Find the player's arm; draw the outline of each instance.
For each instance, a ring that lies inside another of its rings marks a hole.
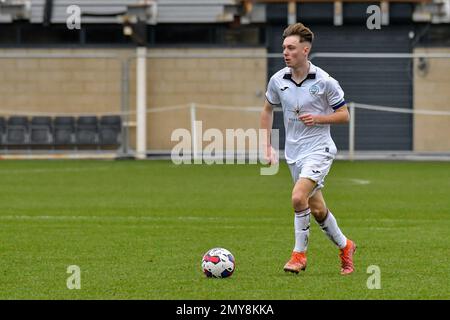
[[[270,136],[273,123],[273,108],[271,104],[266,100],[265,101],[264,105],[260,118],[260,128],[266,130],[267,133],[265,137],[265,140],[262,142],[264,146],[269,146],[270,148]]]
[[[300,120],[304,122],[304,124],[310,126],[324,124],[340,124],[349,122],[350,117],[347,106],[343,105],[336,110],[332,114],[326,115],[320,115],[304,114],[298,117]]]
[[[263,138],[264,139],[261,143],[261,145],[264,149],[264,153],[266,160],[270,163],[275,162],[275,152],[272,147],[270,137],[271,137],[271,133],[273,122],[273,107],[266,99],[264,105],[263,109],[260,116],[260,128],[265,130],[265,134]]]

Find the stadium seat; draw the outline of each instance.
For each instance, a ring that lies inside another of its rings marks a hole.
[[[30,130],[30,140],[31,144],[38,145],[47,145],[53,143],[53,138],[52,121],[51,117],[43,116],[33,117],[31,121]]]
[[[12,116],[8,118],[6,130],[6,145],[24,145],[28,143],[28,133],[29,121],[26,116]]]
[[[117,146],[121,144],[121,136],[122,122],[120,116],[103,116],[100,118],[99,135],[99,140],[100,144],[104,146],[108,145],[113,146]]]
[[[4,136],[6,129],[6,121],[4,117],[0,117],[0,145],[3,145],[4,141]]]
[[[77,119],[76,140],[76,144],[81,146],[83,145],[88,146],[97,144],[98,128],[98,121],[97,117],[93,116],[81,116]]]
[[[75,117],[60,116],[54,118],[54,145],[70,145],[74,143],[75,125]]]

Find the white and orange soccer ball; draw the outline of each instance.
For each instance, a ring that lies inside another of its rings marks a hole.
[[[234,257],[231,252],[223,248],[213,248],[206,253],[203,257],[202,262],[202,269],[204,274],[208,277],[221,278],[225,278],[230,277],[233,273],[235,269],[235,261]]]

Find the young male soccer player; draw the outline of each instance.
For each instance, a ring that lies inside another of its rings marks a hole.
[[[335,144],[330,135],[330,124],[345,123],[349,121],[349,115],[344,98],[344,93],[337,81],[324,71],[311,63],[308,59],[314,36],[310,29],[299,23],[287,27],[283,34],[283,54],[286,66],[272,76],[268,84],[265,104],[261,116],[261,128],[271,132],[273,117],[272,105],[281,104],[282,108],[286,133],[285,150],[285,157],[288,164],[295,184],[292,193],[292,203],[294,210],[295,245],[290,259],[284,267],[284,271],[296,273],[306,269],[307,259],[306,255],[308,242],[310,223],[310,214],[312,214],[325,234],[339,249],[339,255],[341,262],[341,274],[346,275],[354,272],[353,255],[356,249],[355,243],[344,236],[337,223],[335,218],[326,205],[321,191],[325,177],[328,173],[337,151]],[[271,146],[269,137],[266,146],[266,155],[269,162],[274,161],[274,150]]]

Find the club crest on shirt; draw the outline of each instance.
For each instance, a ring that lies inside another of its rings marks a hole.
[[[309,91],[312,96],[316,96],[319,91],[319,87],[316,85],[312,85],[309,89]]]

